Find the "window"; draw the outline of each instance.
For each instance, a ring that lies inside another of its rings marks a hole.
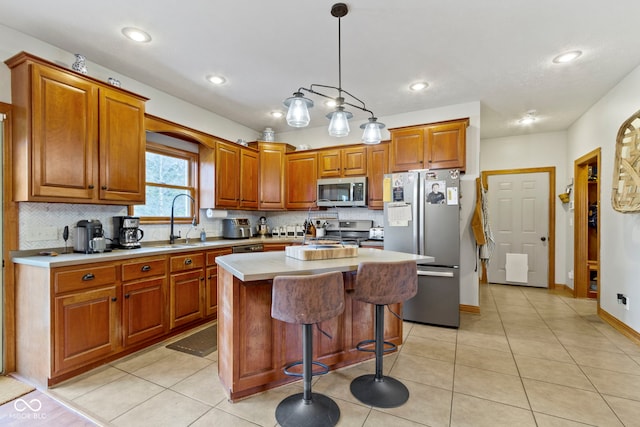
[[[175,197],[181,194],[186,194],[196,200],[197,162],[198,158],[196,153],[191,152],[147,141],[146,158],[146,204],[133,206],[133,215],[139,216],[144,223],[165,223],[169,221],[173,201]],[[174,216],[175,222],[190,222],[197,212],[197,203],[192,202],[188,197],[175,198]]]

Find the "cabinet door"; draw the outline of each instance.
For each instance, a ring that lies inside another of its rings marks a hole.
[[[384,174],[388,173],[389,153],[389,143],[382,143],[380,144],[367,147],[367,156],[368,196],[368,205],[369,209],[383,209],[383,184]]]
[[[100,183],[99,196],[101,200],[118,201],[124,204],[145,203],[145,155],[146,141],[144,125],[144,102],[139,99],[118,91],[105,88],[100,88],[100,144]]]
[[[222,142],[217,142],[216,147],[215,164],[216,170],[215,174],[216,178],[215,193],[216,203],[216,207],[225,207],[234,208],[238,207],[239,193],[240,151],[238,146]]]
[[[59,373],[91,362],[108,356],[118,349],[118,333],[117,323],[118,313],[117,292],[116,285],[107,287],[84,291],[57,297],[55,299],[53,336],[54,373]]]
[[[366,147],[361,146],[359,147],[352,147],[341,149],[341,172],[342,176],[362,176],[367,174],[367,156]]]
[[[341,177],[341,150],[337,149],[329,149],[318,152],[318,178],[322,178]]]
[[[258,153],[254,151],[245,149],[240,149],[240,166],[239,175],[240,189],[239,208],[248,209],[258,209],[258,172],[259,164]]]
[[[285,210],[285,181],[284,177],[285,159],[284,144],[278,144],[283,147],[264,144],[260,145],[259,176],[259,210]]]
[[[400,172],[407,171],[411,169],[420,169],[425,168],[424,161],[424,147],[425,143],[423,127],[418,127],[391,131],[391,172]]]
[[[460,121],[430,126],[426,127],[427,163],[427,168],[434,169],[440,169],[457,168],[464,171],[466,159],[466,129],[468,120]]]
[[[123,335],[125,347],[164,334],[166,327],[166,281],[165,277],[157,277],[159,278],[149,279],[131,283],[123,284]]]
[[[211,266],[206,268],[206,277],[204,293],[205,293],[204,313],[205,317],[217,315],[217,281],[218,269],[217,265],[215,266]]]
[[[32,159],[31,167],[32,185],[30,191],[32,196],[68,198],[83,200],[90,200],[97,194],[98,178],[97,160],[98,152],[98,116],[98,90],[96,86],[75,76],[34,64],[32,74],[32,119],[31,128],[32,145],[31,149]]]
[[[316,191],[317,177],[316,173],[317,169],[317,157],[315,152],[311,153],[303,153],[289,154],[286,157],[287,173],[286,177],[287,181],[287,194],[286,205],[287,209],[307,209],[314,206],[316,201],[317,196]]]
[[[172,329],[202,318],[203,316],[203,298],[204,276],[202,268],[178,274],[172,274],[170,277],[170,328]]]

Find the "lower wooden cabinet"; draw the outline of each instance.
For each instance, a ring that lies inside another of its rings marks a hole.
[[[216,317],[217,311],[217,275],[216,256],[231,253],[230,247],[207,251],[197,250],[176,254],[141,257],[126,260],[98,262],[67,267],[47,268],[15,263],[16,299],[16,364],[18,374],[45,388],[133,351],[139,350],[172,334],[177,333]],[[205,282],[205,255],[207,259],[209,279]]]
[[[118,333],[118,289],[116,285],[112,285],[89,290],[84,290],[61,296],[55,297],[54,310],[54,317],[53,354],[54,358],[53,373],[61,373],[107,356],[116,351],[119,346]]]

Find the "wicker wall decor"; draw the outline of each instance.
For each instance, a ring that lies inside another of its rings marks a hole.
[[[640,110],[622,124],[617,134],[613,182],[612,201],[612,205],[615,210],[621,212],[640,212]]]

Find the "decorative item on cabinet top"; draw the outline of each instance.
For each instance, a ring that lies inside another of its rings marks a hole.
[[[75,54],[75,62],[73,63],[71,68],[75,71],[85,75],[88,74],[88,70],[86,64],[86,58],[84,55],[80,54]]]

